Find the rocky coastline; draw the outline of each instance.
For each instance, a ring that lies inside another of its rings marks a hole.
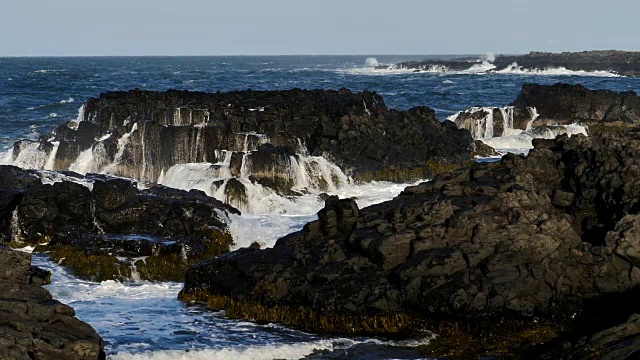
[[[353,93],[348,90],[305,90],[295,89],[286,91],[240,91],[225,93],[207,93],[171,90],[164,92],[141,91],[109,92],[87,101],[77,122],[60,126],[53,136],[43,135],[39,142],[21,141],[13,146],[13,161],[19,162],[26,147],[43,153],[39,166],[59,171],[82,168],[88,172],[105,172],[154,184],[176,164],[195,163],[223,163],[231,152],[229,168],[245,171],[267,185],[275,185],[277,191],[290,190],[291,174],[276,178],[267,174],[282,173],[282,167],[293,167],[303,156],[325,156],[338,165],[343,172],[363,181],[378,180],[404,181],[426,177],[450,166],[459,166],[469,160],[473,149],[469,134],[448,122],[440,122],[431,108],[419,107],[406,111],[388,109],[380,95],[371,92]],[[281,150],[274,152],[260,146],[270,144]],[[317,183],[329,183],[331,179],[313,179]],[[309,176],[315,178],[313,169],[308,169]]]
[[[446,60],[431,60],[403,62],[389,66],[377,66],[377,70],[400,69],[416,71],[437,71],[441,72],[456,71],[470,71],[495,72],[515,70],[534,71],[563,68],[567,70],[592,72],[597,71],[602,71],[623,76],[635,77],[640,76],[640,52],[611,50],[593,50],[595,51],[572,52],[554,53],[533,51],[528,54],[520,55],[497,55],[485,60],[472,59],[466,58]],[[477,66],[476,71],[471,67]]]
[[[185,281],[179,298],[187,304],[203,303],[214,309],[224,309],[229,317],[259,322],[280,323],[319,333],[407,338],[432,338],[424,354],[454,358],[493,356],[501,358],[586,359],[598,354],[612,358],[640,350],[640,324],[637,307],[640,281],[639,193],[640,101],[636,93],[586,89],[579,85],[558,84],[547,86],[526,83],[517,99],[508,108],[490,108],[491,123],[483,109],[459,113],[454,122],[440,123],[428,107],[401,111],[387,109],[380,95],[366,92],[355,94],[346,90],[210,93],[138,91],[107,93],[86,102],[80,123],[63,125],[34,144],[58,172],[0,166],[0,270],[5,261],[20,263],[20,274],[9,271],[1,278],[37,304],[47,297],[59,316],[74,316],[70,308],[55,304],[39,286],[49,281],[47,272],[30,266],[29,256],[1,246],[33,246],[82,278],[95,281],[116,280]],[[354,200],[327,196],[323,210],[300,231],[281,237],[273,248],[251,247],[229,252],[234,240],[229,232],[228,215],[241,213],[230,204],[246,201],[245,185],[234,177],[224,183],[225,204],[198,190],[184,191],[153,184],[179,162],[210,162],[210,174],[246,175],[251,181],[290,197],[298,196],[287,173],[293,162],[312,155],[326,155],[362,181],[381,179],[397,181],[435,175],[434,180],[407,188],[392,201],[360,209]],[[527,156],[509,154],[496,163],[469,163],[474,153],[492,154],[493,149],[473,140],[481,122],[497,137],[514,130],[576,123],[590,127],[590,135],[533,140],[534,148]],[[67,317],[85,338],[37,341],[10,340],[9,355],[41,351],[65,357],[80,351],[89,358],[104,358],[102,340],[93,332]],[[66,171],[84,154],[104,154],[102,160],[115,174],[143,180],[137,181],[109,175]],[[13,146],[16,159],[32,144],[23,140]],[[3,338],[38,336],[38,330],[28,335],[13,333]],[[12,316],[5,331],[14,331],[16,320]],[[222,157],[229,168],[221,169]]]
[[[496,164],[478,164],[437,177],[432,181],[408,188],[392,201],[359,210],[351,199],[328,198],[325,208],[318,213],[319,220],[307,224],[303,230],[281,238],[273,249],[245,249],[197,264],[187,271],[185,286],[179,297],[187,302],[198,301],[226,310],[229,316],[258,321],[276,321],[312,330],[356,334],[408,334],[424,328],[441,335],[432,343],[434,354],[461,358],[483,355],[523,355],[541,351],[538,346],[577,330],[577,321],[595,331],[613,318],[623,323],[633,314],[640,274],[636,259],[638,219],[636,181],[639,167],[633,154],[640,149],[640,130],[630,129],[623,133],[604,133],[592,138],[577,136],[535,141],[535,148],[527,157],[508,155]],[[590,305],[616,295],[619,299],[615,315],[608,316],[607,311],[589,312]],[[500,318],[509,334],[499,334],[490,324]],[[594,355],[608,349],[588,349],[589,342],[579,350]],[[479,331],[472,324],[484,324]]]
[[[102,175],[82,175],[67,173],[66,179],[52,183],[42,182],[42,172],[9,166],[0,166],[0,233],[0,242],[14,247],[35,246],[35,252],[46,252],[52,259],[69,268],[79,277],[95,281],[136,279],[162,281],[182,281],[187,266],[227,251],[234,242],[228,231],[224,214],[240,214],[237,210],[196,190],[189,192],[157,186],[139,191],[134,182]]]
[[[504,107],[475,107],[461,112],[450,118],[459,127],[469,130],[475,139],[504,136],[513,131],[537,130],[542,131],[551,127],[574,124],[586,127],[591,131],[598,131],[602,128],[614,129],[618,128],[623,129],[629,126],[636,126],[640,124],[640,97],[634,92],[616,92],[608,90],[590,90],[581,85],[574,85],[562,83],[552,85],[524,84],[522,90],[512,104]]]

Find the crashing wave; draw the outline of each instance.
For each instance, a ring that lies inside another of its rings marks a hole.
[[[603,77],[621,77],[623,76],[607,71],[594,71],[574,70],[570,70],[563,67],[539,69],[535,68],[524,68],[515,62],[503,69],[497,70],[494,72],[500,74],[525,75],[559,76],[580,76]]]
[[[587,129],[583,126],[578,124],[562,125],[551,125],[533,126],[539,116],[536,108],[520,109],[512,106],[504,107],[473,107],[465,111],[457,113],[447,118],[459,127],[467,129],[475,140],[480,140],[500,153],[526,153],[533,148],[532,140],[538,138],[552,139],[564,133],[570,136],[580,134],[587,135]]]

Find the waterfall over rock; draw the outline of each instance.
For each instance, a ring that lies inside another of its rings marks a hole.
[[[273,201],[283,202],[304,194],[318,194],[334,191],[351,183],[351,179],[408,181],[427,177],[441,166],[461,164],[470,158],[472,140],[468,133],[448,123],[438,121],[433,110],[423,107],[402,111],[387,109],[381,96],[371,92],[353,93],[345,89],[337,91],[295,89],[288,91],[206,93],[170,90],[166,92],[131,91],[106,93],[87,101],[79,111],[78,119],[57,128],[52,136],[35,141],[16,142],[12,155],[12,164],[31,169],[68,170],[82,174],[103,173],[139,180],[144,183],[158,183],[182,189],[197,189],[249,212],[273,210]]]

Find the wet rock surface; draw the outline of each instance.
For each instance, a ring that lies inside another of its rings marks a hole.
[[[500,55],[496,56],[494,63],[498,69],[503,69],[515,63],[519,66],[528,69],[539,69],[558,68],[562,67],[574,71],[606,71],[625,76],[640,76],[640,52],[628,51],[606,50],[602,51],[565,52],[561,53],[535,52],[535,51],[525,55],[514,56]]]
[[[75,313],[72,308],[52,299],[51,294],[36,283],[30,284],[29,280],[32,275],[31,254],[15,251],[0,244],[0,359],[76,360],[105,359],[104,346],[102,339],[92,327],[74,317]]]
[[[602,134],[592,138],[562,136],[554,140],[534,140],[535,149],[527,156],[506,155],[499,163],[479,164],[436,177],[433,181],[408,188],[394,200],[359,210],[353,201],[328,198],[318,220],[307,224],[303,230],[281,238],[271,250],[244,249],[192,266],[188,271],[180,298],[186,301],[206,301],[211,307],[226,308],[230,316],[262,321],[278,321],[314,330],[354,333],[400,333],[425,326],[437,332],[439,328],[429,327],[433,319],[485,326],[501,322],[494,319],[521,319],[509,336],[523,341],[501,347],[473,345],[462,353],[437,346],[451,340],[442,335],[433,345],[442,354],[465,356],[481,353],[526,353],[534,346],[578,327],[595,329],[604,325],[593,316],[607,317],[605,310],[588,310],[590,305],[610,296],[617,296],[617,317],[625,313],[624,321],[633,313],[637,298],[634,291],[640,284],[638,229],[640,225],[638,212],[640,167],[634,154],[640,150],[640,131],[631,129],[623,133]],[[507,343],[480,330],[478,337],[467,334],[463,344]],[[345,326],[336,325],[331,319],[340,319]],[[452,341],[459,349],[466,348],[458,341]],[[571,318],[582,319],[580,326]]]
[[[381,95],[371,92],[353,93],[348,90],[304,90],[295,89],[287,91],[243,91],[224,93],[208,93],[170,90],[166,92],[134,91],[105,93],[86,102],[81,122],[76,131],[68,127],[57,128],[53,141],[59,142],[53,163],[53,170],[66,170],[86,151],[93,151],[95,159],[89,172],[106,172],[153,183],[174,164],[207,162],[214,163],[224,161],[222,150],[234,152],[254,152],[260,145],[269,143],[277,147],[291,149],[297,154],[320,155],[326,154],[346,172],[382,179],[390,168],[396,172],[404,172],[409,178],[412,170],[420,169],[425,173],[433,172],[433,163],[444,165],[461,164],[469,159],[472,141],[468,133],[448,122],[442,123],[436,119],[434,111],[423,106],[406,111],[388,110]],[[259,169],[269,166],[272,158],[256,155],[253,164]],[[44,137],[40,146],[49,155],[53,145]],[[13,158],[19,157],[21,147],[16,143]],[[263,157],[267,164],[259,163]]]
[[[149,280],[182,280],[185,269],[191,264],[227,251],[233,241],[227,230],[225,214],[240,213],[235,209],[194,190],[189,192],[157,186],[140,191],[132,181],[100,175],[77,176],[85,185],[69,181],[62,181],[47,185],[41,182],[36,171],[23,170],[8,166],[0,166],[0,199],[9,199],[1,202],[0,240],[15,247],[39,245],[35,251],[48,251],[52,258],[71,268],[81,277],[96,280],[139,278]]]
[[[560,53],[538,52],[533,51],[528,54],[520,55],[498,55],[485,64],[496,66],[485,72],[490,72],[520,68],[526,70],[541,70],[562,68],[573,71],[604,71],[626,76],[640,76],[640,52],[606,50],[600,51],[566,52]],[[378,66],[377,69],[402,69],[418,71],[466,71],[482,62],[476,58],[458,58],[447,60],[431,60],[402,62],[391,66]]]
[[[635,92],[616,92],[608,90],[590,90],[581,85],[574,85],[559,83],[551,86],[532,84],[525,84],[520,94],[513,104],[516,108],[529,107],[535,107],[540,115],[536,122],[543,122],[548,119],[561,123],[578,123],[586,125],[612,125],[619,124],[624,125],[640,123],[640,99]]]
[[[544,133],[553,134],[564,131],[557,126],[573,124],[577,124],[587,127],[592,132],[604,127],[609,128],[623,128],[640,124],[640,99],[635,92],[616,92],[608,90],[590,90],[581,85],[558,83],[553,85],[525,84],[517,98],[510,106],[500,107],[474,107],[458,113],[451,118],[458,127],[469,130],[475,139],[480,139],[504,136],[526,130],[535,136],[541,136],[550,137]]]

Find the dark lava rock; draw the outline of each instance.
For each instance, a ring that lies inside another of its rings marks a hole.
[[[101,142],[104,163],[113,163],[118,152],[117,140],[126,134],[130,134],[121,157],[113,171],[117,175],[149,182],[156,182],[160,174],[176,164],[219,161],[220,150],[240,152],[254,152],[261,144],[270,143],[281,149],[287,148],[299,153],[318,155],[328,154],[345,171],[349,170],[362,179],[403,180],[419,176],[423,178],[438,169],[434,164],[442,166],[465,163],[470,157],[472,141],[468,133],[447,122],[442,123],[436,118],[433,110],[423,107],[402,111],[388,109],[380,95],[371,92],[353,93],[348,90],[306,90],[295,89],[287,91],[242,91],[223,93],[211,93],[180,91],[153,92],[136,90],[127,92],[109,92],[88,100],[85,105],[84,120],[80,124],[75,137],[67,130],[56,130],[56,141],[64,141],[61,153],[56,155],[55,170],[66,170],[82,150],[97,144],[102,135],[109,134],[108,139]],[[256,181],[273,182],[260,174],[255,174]],[[261,159],[268,153],[262,149],[254,156]],[[44,138],[41,147],[48,149],[53,146]],[[272,153],[268,163],[273,164],[278,154]],[[232,172],[239,170],[236,159],[232,163]],[[19,154],[21,146],[16,142],[14,155]],[[282,179],[276,179],[275,188],[282,187]],[[264,168],[260,166],[255,170],[260,173]]]
[[[51,279],[52,273],[48,270],[42,269],[36,266],[31,266],[29,273],[29,284],[35,284],[40,286],[45,285],[51,284]]]
[[[532,84],[525,84],[520,94],[513,104],[518,108],[535,107],[540,115],[536,123],[548,120],[552,120],[557,123],[571,123],[575,122],[586,125],[640,124],[640,99],[635,92],[629,91],[620,93],[608,90],[590,90],[581,85],[574,85],[559,83],[551,86]]]
[[[15,247],[43,244],[35,249],[40,252],[47,251],[54,260],[64,260],[63,264],[72,268],[78,276],[98,281],[112,279],[125,279],[138,276],[142,279],[181,281],[187,266],[200,261],[228,251],[233,240],[228,232],[225,218],[220,213],[239,213],[237,210],[197,190],[185,191],[158,186],[139,191],[133,182],[101,175],[89,175],[83,180],[92,182],[92,188],[68,181],[45,184],[41,183],[34,172],[6,166],[0,167],[0,240]]]
[[[312,330],[353,333],[401,333],[425,327],[442,335],[431,345],[441,353],[465,357],[470,354],[526,351],[557,336],[560,332],[571,328],[572,318],[606,313],[606,307],[598,306],[596,311],[583,312],[589,304],[615,294],[626,301],[616,301],[618,310],[631,314],[638,299],[632,290],[640,286],[640,206],[640,160],[635,155],[640,149],[640,131],[631,128],[628,132],[605,134],[591,138],[575,136],[533,142],[536,148],[526,157],[507,154],[499,163],[476,164],[407,189],[394,200],[359,210],[353,201],[328,198],[318,220],[307,224],[303,230],[279,239],[274,248],[261,250],[244,249],[195,265],[188,270],[180,298],[186,301],[205,301],[212,307],[226,309],[229,316],[262,321],[273,321],[296,325]],[[434,318],[464,325],[449,326],[433,325]],[[502,338],[495,336],[501,329],[508,329]]]
[[[72,308],[52,299],[51,294],[36,282],[30,283],[29,279],[33,277],[30,254],[16,251],[0,245],[0,359],[75,360],[106,359],[103,340],[92,327],[74,317],[75,313]]]
[[[498,70],[506,68],[514,63],[521,67],[528,69],[537,69],[558,68],[563,67],[569,70],[578,71],[607,71],[626,76],[640,76],[640,52],[608,50],[598,50],[594,51],[572,52],[555,53],[543,52],[531,52],[525,55],[518,55],[514,56],[500,55],[496,56],[494,63]]]
[[[559,68],[563,68],[574,71],[606,71],[625,76],[640,76],[640,52],[609,50],[597,50],[592,51],[554,53],[533,51],[528,54],[520,55],[496,55],[492,62],[496,69],[486,70],[490,72],[504,70],[516,65],[520,68],[532,70],[541,70]],[[455,58],[447,60],[431,60],[402,62],[391,66],[378,66],[377,69],[403,69],[419,71],[461,71],[468,70],[485,59],[475,58]]]

